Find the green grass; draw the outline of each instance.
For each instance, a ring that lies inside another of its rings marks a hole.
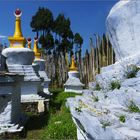
[[[128,67],[127,65],[126,78],[130,79],[128,78],[132,78],[136,77],[137,73],[140,69],[135,65],[129,65]]]
[[[101,89],[100,85],[98,84],[100,83],[96,83],[95,90],[100,91]]]
[[[98,102],[99,100],[98,96],[94,96],[93,99],[94,102]]]
[[[63,90],[51,90],[52,93],[53,91],[53,95],[50,102],[50,108],[49,112],[45,115],[40,116],[42,117],[37,117],[36,115],[36,120],[33,115],[31,118],[30,126],[29,124],[28,127],[29,130],[26,138],[29,139],[67,139],[76,139],[77,135],[76,127],[72,120],[72,118],[69,109],[65,107],[66,98],[71,97],[73,97],[77,94],[70,92],[60,92]],[[30,129],[31,128],[33,129]]]
[[[102,128],[105,129],[107,128],[105,127],[111,126],[111,122],[107,121],[102,121],[101,124],[102,124]]]
[[[75,110],[80,113],[81,111],[82,113],[80,105],[79,107],[75,107]]]
[[[126,116],[122,115],[120,116],[119,117],[119,121],[123,123],[125,123],[125,117]]]
[[[54,94],[57,94],[64,91],[64,89],[59,88],[55,89],[51,89],[50,87],[49,91]]]
[[[119,81],[112,81],[111,84],[111,90],[118,89],[120,89],[121,86]]]
[[[138,106],[136,106],[136,104],[132,101],[130,101],[130,105],[128,107],[129,111],[132,112],[136,113],[140,113],[140,110]]]

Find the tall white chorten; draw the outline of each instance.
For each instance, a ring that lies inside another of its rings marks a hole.
[[[10,47],[5,49],[2,51],[2,55],[6,58],[6,64],[9,72],[17,73],[20,74],[24,75],[24,80],[21,84],[21,102],[26,102],[24,103],[30,102],[34,102],[34,101],[42,99],[43,98],[38,95],[38,91],[40,90],[40,86],[41,80],[35,72],[34,68],[33,68],[32,64],[34,60],[34,53],[31,49],[27,48],[25,48],[26,43],[26,39],[23,36],[21,26],[21,19],[20,19],[22,14],[21,10],[17,9],[14,13],[15,17],[15,29],[14,34],[13,36],[8,38],[10,43]]]

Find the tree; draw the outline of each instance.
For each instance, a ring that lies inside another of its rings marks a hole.
[[[65,18],[66,17],[62,14],[59,14],[54,22],[54,32],[58,35],[60,36],[58,37],[66,38],[68,34],[68,31],[70,31],[70,20]]]
[[[55,32],[55,39],[57,43],[55,44],[57,47],[58,52],[60,51],[64,53],[65,54],[66,52],[70,52],[73,47],[72,48],[73,44],[72,45],[73,41],[73,33],[70,26],[71,24],[70,19],[65,17],[63,14],[59,14],[54,22],[54,27],[53,31]]]
[[[79,33],[76,33],[74,37],[74,42],[77,46],[81,48],[81,47],[83,43],[83,39],[80,35]]]
[[[39,37],[39,31],[41,36],[42,34],[44,38],[45,36],[45,35],[51,31],[53,27],[53,15],[51,11],[49,9],[45,8],[39,8],[35,15],[33,16],[30,24],[34,32],[37,32],[37,37]]]
[[[46,49],[48,51],[49,51],[53,48],[54,44],[54,39],[52,34],[51,33],[47,33],[45,37],[42,35],[41,35],[39,39],[39,43],[43,45],[41,46]]]
[[[74,37],[74,44],[76,44],[75,53],[76,58],[76,62],[81,61],[81,49],[83,42],[83,38],[81,37],[79,33],[76,33]],[[80,68],[81,68],[81,67],[80,66]]]

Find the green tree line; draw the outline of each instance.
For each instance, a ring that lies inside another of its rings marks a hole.
[[[72,56],[75,52],[75,61],[77,65],[79,72],[81,81],[88,87],[88,83],[95,80],[95,76],[100,73],[101,69],[101,68],[114,63],[115,61],[115,55],[107,34],[103,34],[101,37],[96,34],[91,38],[89,40],[89,49],[86,51],[84,56],[80,55],[82,54],[82,49],[83,39],[79,33],[73,33],[72,29],[71,28],[71,22],[69,18],[66,18],[64,14],[60,14],[55,18],[50,10],[46,8],[39,8],[38,10],[32,18],[31,22],[31,26],[34,33],[35,32],[39,40],[39,42],[44,53],[43,52],[43,57],[46,61],[46,71],[48,75],[48,76],[51,80],[51,87],[63,87],[63,85],[66,81],[68,77],[68,74],[70,62],[68,58]]]
[[[60,13],[59,13],[57,17],[55,19],[53,13],[48,9],[40,6],[38,10],[32,18],[31,22],[30,24],[33,32],[36,32],[36,35],[38,38],[42,48],[47,54],[54,53],[60,55],[61,51],[65,56],[67,54],[65,53],[73,54],[73,47],[75,46],[80,52],[83,43],[83,39],[79,33],[74,33],[71,28],[71,22],[69,18],[65,17],[65,15]]]

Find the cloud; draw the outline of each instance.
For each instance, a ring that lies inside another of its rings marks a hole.
[[[4,39],[8,37],[7,36],[1,35],[0,34],[0,39]]]

